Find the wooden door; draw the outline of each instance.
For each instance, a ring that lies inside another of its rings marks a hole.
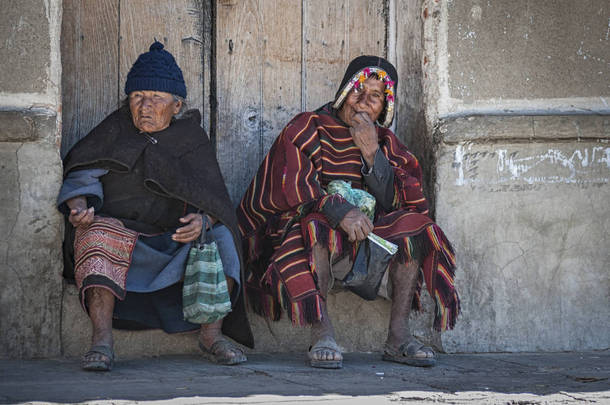
[[[61,44],[62,62],[62,94],[63,102],[62,157],[73,144],[85,135],[110,113],[115,110],[126,96],[124,90],[126,75],[139,54],[146,51],[156,38],[173,54],[182,70],[186,83],[188,108],[197,108],[203,113],[205,129],[209,129],[210,106],[209,99],[211,40],[211,3],[201,0],[64,0]]]
[[[238,202],[248,186],[265,154],[281,130],[296,113],[315,109],[332,100],[348,63],[353,57],[363,54],[386,55],[386,23],[385,2],[381,0],[340,0],[336,1],[318,0],[216,0],[216,56],[218,116],[215,132],[218,159],[234,203]]]
[[[273,141],[289,120],[298,113],[315,109],[333,98],[348,63],[353,57],[364,54],[382,55],[396,62],[401,78],[411,77],[399,87],[401,100],[409,85],[408,94],[420,95],[410,89],[420,74],[418,60],[405,52],[412,48],[419,51],[419,36],[409,34],[407,24],[419,19],[420,0],[75,0],[63,0],[62,50],[63,120],[62,155],[106,116],[118,107],[125,95],[123,91],[126,74],[139,54],[146,51],[156,37],[174,55],[183,71],[187,86],[189,108],[198,108],[202,113],[204,127],[216,145],[218,160],[233,202],[237,204]],[[401,14],[394,20],[394,33],[390,27],[392,10]],[[400,70],[409,62],[416,75]],[[401,114],[404,104],[399,99],[397,114]],[[404,49],[395,45],[397,40],[407,45]],[[409,105],[420,104],[417,97]],[[403,18],[407,23],[397,24]]]

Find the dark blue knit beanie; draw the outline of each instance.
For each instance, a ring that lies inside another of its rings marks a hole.
[[[186,98],[186,88],[182,72],[171,53],[165,51],[162,43],[155,41],[150,47],[148,52],[141,54],[133,65],[128,74],[125,86],[125,92],[128,96],[132,91],[142,90],[159,91],[170,93]]]

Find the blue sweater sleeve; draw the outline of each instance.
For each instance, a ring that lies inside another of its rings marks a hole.
[[[93,206],[96,211],[102,208],[103,200],[103,190],[102,183],[98,178],[108,173],[108,170],[102,169],[87,169],[85,170],[79,170],[71,171],[64,180],[57,199],[57,207],[59,211],[68,216],[70,210],[66,203],[70,199],[80,196],[85,196],[87,199],[87,207]]]

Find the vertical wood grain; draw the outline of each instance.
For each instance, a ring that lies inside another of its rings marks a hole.
[[[301,0],[283,0],[272,2],[261,0],[246,1],[217,1],[217,88],[218,108],[217,143],[218,159],[234,203],[238,202],[257,170],[259,165],[275,138],[292,117],[301,111]]]
[[[262,7],[264,35],[263,89],[263,147],[261,161],[273,142],[283,128],[295,115],[301,112],[301,42],[302,38],[301,25],[301,0],[280,0],[271,2],[261,0]]]
[[[202,33],[202,12],[203,2],[194,0],[121,0],[120,5],[119,86],[118,98],[124,99],[124,85],[127,74],[135,61],[140,54],[147,51],[155,38],[164,44],[164,48],[174,55],[178,64],[182,70],[187,89],[187,108],[196,108],[203,112],[203,88],[204,78],[202,53],[204,48]]]
[[[396,124],[396,135],[409,146],[413,146],[415,138],[419,134],[423,135],[425,128],[424,109],[422,91],[422,57],[423,52],[422,33],[423,28],[422,15],[422,0],[395,0],[396,6],[396,15],[402,23],[396,23],[396,67],[399,73],[399,83],[397,95]]]
[[[213,81],[211,76],[213,69],[214,60],[212,56],[212,45],[213,37],[212,33],[213,23],[212,3],[216,0],[199,0],[202,4],[201,30],[203,46],[202,53],[203,87],[203,126],[208,136],[212,136],[211,126],[211,117],[214,112],[214,107],[211,102],[211,97],[213,93],[212,85]]]
[[[385,26],[384,1],[346,0],[331,2],[316,0],[284,0],[272,2],[261,0],[216,0],[217,20],[216,45],[218,117],[217,132],[218,159],[234,203],[238,202],[250,182],[269,147],[281,130],[292,117],[303,110],[312,110],[333,98],[347,64],[353,57],[363,54],[385,54]]]
[[[61,45],[62,63],[62,141],[61,152],[63,157],[73,144],[83,137],[118,106],[117,88],[118,68],[118,37],[119,33],[118,0],[63,0],[63,11]]]
[[[261,160],[263,127],[263,47],[264,35],[262,31],[262,16],[258,0],[218,0],[216,5],[217,15],[216,53],[217,111],[218,118],[216,132],[217,157],[233,203],[237,204],[255,173]]]
[[[345,0],[329,2],[322,0],[306,1],[304,11],[306,24],[303,28],[304,34],[306,81],[306,109],[312,110],[333,99],[349,61],[359,55],[375,55],[386,56],[385,47],[385,38],[386,26],[383,0],[370,1],[364,0]]]

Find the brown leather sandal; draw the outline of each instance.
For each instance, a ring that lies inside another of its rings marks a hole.
[[[436,359],[434,351],[429,347],[418,341],[414,337],[411,341],[403,344],[398,349],[390,347],[386,344],[384,348],[384,353],[382,357],[383,360],[421,367],[430,367],[436,365]],[[433,357],[421,357],[415,355],[420,351],[433,354]]]
[[[335,340],[330,337],[324,337],[316,342],[313,346],[311,346],[308,352],[308,356],[311,366],[317,368],[334,369],[338,369],[342,368],[342,360],[326,360],[316,359],[313,357],[313,353],[324,351],[330,351],[341,354],[339,346],[336,344]]]
[[[83,355],[81,362],[81,368],[86,371],[111,371],[114,363],[114,352],[112,348],[108,346],[96,345],[91,347],[89,351]],[[88,359],[90,356],[100,354],[106,357],[106,360],[94,360]]]
[[[199,341],[199,347],[203,353],[204,357],[210,361],[222,365],[236,365],[247,361],[247,358],[241,349],[233,344],[225,338],[221,338],[212,344],[212,345],[209,349],[205,347],[201,341]],[[229,355],[233,352],[234,356]]]

